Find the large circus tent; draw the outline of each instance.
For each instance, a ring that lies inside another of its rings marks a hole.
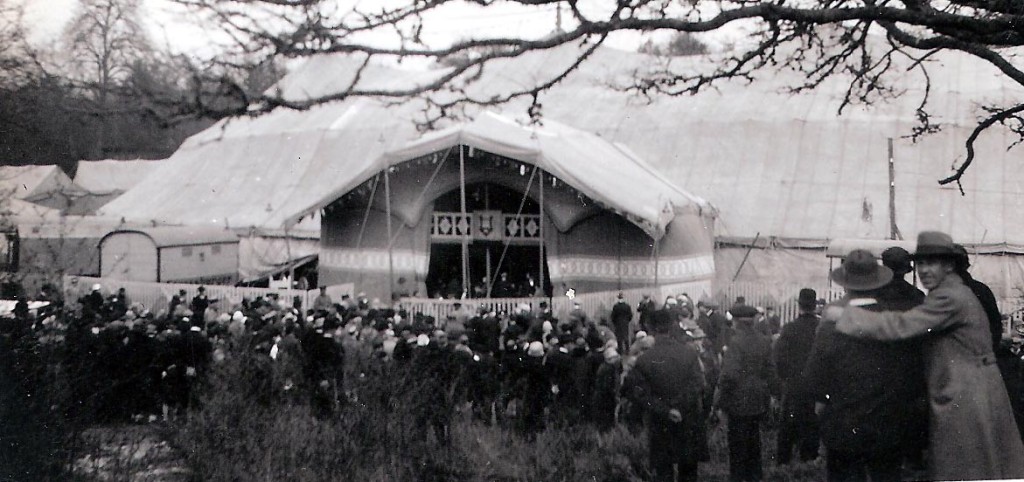
[[[762,72],[756,82],[726,82],[697,95],[641,97],[618,88],[641,72],[666,60],[600,47],[560,83],[540,96],[543,117],[630,148],[662,177],[716,208],[713,230],[716,282],[761,281],[819,284],[827,278],[826,245],[839,238],[887,239],[891,234],[889,165],[892,158],[895,223],[903,237],[912,240],[919,230],[942,229],[970,248],[976,272],[1004,299],[1015,295],[1014,287],[1024,285],[1024,226],[1014,216],[1024,203],[1024,171],[1016,165],[1021,153],[1008,148],[1017,137],[1001,127],[982,135],[977,145],[978,160],[963,181],[963,195],[956,186],[939,186],[936,180],[949,174],[951,164],[962,157],[963,143],[977,122],[980,105],[1019,99],[1022,89],[1010,86],[992,67],[972,57],[941,52],[928,60],[932,120],[942,130],[915,140],[908,137],[918,123],[918,107],[925,92],[924,75],[912,70],[897,75],[895,95],[870,105],[851,105],[838,114],[849,79],[831,78],[815,89],[793,94],[787,87],[802,83],[801,74],[784,69]],[[300,111],[279,109],[262,116],[227,119],[188,140],[176,153],[139,184],[101,210],[102,214],[145,222],[222,225],[256,234],[252,246],[280,246],[279,239],[302,239],[288,248],[292,258],[315,252],[321,213],[314,211],[297,225],[289,222],[336,191],[360,167],[420,137],[425,104],[421,98],[398,104],[386,99],[353,98]],[[557,75],[572,64],[580,50],[574,46],[563,46],[489,64],[465,93],[476,99],[487,99]],[[337,92],[349,86],[363,59],[322,55],[308,60],[275,86],[286,98],[301,99]],[[405,88],[435,77],[439,73],[373,65],[360,71],[358,84],[380,90]],[[673,58],[668,68],[682,71],[707,70],[714,62],[708,57]],[[516,99],[500,107],[503,115],[527,124],[526,100]],[[470,120],[489,108],[469,108],[441,128]],[[255,270],[270,259],[242,262]]]

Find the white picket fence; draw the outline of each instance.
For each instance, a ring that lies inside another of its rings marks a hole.
[[[411,314],[420,313],[433,317],[438,320],[442,320],[450,316],[454,316],[458,310],[455,305],[460,304],[464,313],[475,313],[479,307],[485,307],[489,311],[514,313],[519,305],[524,304],[528,305],[531,310],[538,310],[541,302],[546,301],[550,302],[549,298],[537,297],[530,298],[485,298],[463,299],[404,298],[399,301],[400,306]]]
[[[240,303],[243,298],[253,299],[273,293],[277,294],[284,300],[290,302],[296,295],[300,298],[303,307],[308,309],[319,294],[319,289],[307,290],[262,288],[174,283],[160,283],[129,281],[97,277],[75,276],[65,276],[63,280],[65,300],[74,300],[89,292],[93,284],[100,284],[104,295],[114,293],[121,288],[125,288],[129,303],[140,303],[149,310],[157,313],[166,308],[172,296],[184,289],[187,303],[198,294],[199,286],[204,286],[207,296],[226,301],[225,309]],[[330,286],[328,292],[336,302],[340,301],[341,294],[353,294],[353,284]]]

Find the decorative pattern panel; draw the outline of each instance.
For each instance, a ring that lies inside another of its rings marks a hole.
[[[465,217],[460,213],[436,212],[432,214],[431,234],[431,238],[438,239],[461,240],[464,235],[473,236],[473,224],[472,219],[474,215],[469,213]]]
[[[539,215],[532,215],[526,214],[517,216],[513,214],[504,214],[505,237],[518,240],[541,240],[541,221]]]
[[[651,260],[619,260],[612,258],[584,257],[570,257],[549,258],[549,268],[552,279],[575,280],[614,281],[620,279],[629,282],[646,282],[653,281],[655,277],[655,262]],[[660,283],[673,283],[694,280],[713,276],[715,271],[713,255],[662,259],[657,263],[658,279]]]
[[[432,216],[431,237],[433,241],[462,241],[464,233],[474,240],[501,241],[506,240],[514,242],[538,242],[542,240],[541,218],[540,214],[525,214],[517,216],[513,214],[503,214],[499,211],[478,211],[465,215],[455,212],[434,212]]]
[[[350,271],[377,272],[388,272],[388,251],[381,249],[348,249],[326,248],[320,255],[320,265],[329,268]],[[392,259],[394,270],[407,272],[412,271],[421,276],[426,276],[429,265],[429,255],[421,254],[406,250],[393,250]]]

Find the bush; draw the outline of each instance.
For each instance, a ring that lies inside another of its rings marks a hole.
[[[455,411],[450,424],[451,444],[444,444],[431,423],[438,385],[414,365],[379,364],[367,377],[354,382],[356,393],[330,416],[318,417],[311,406],[312,388],[298,383],[284,391],[287,368],[271,362],[267,356],[241,353],[215,367],[196,405],[177,429],[175,439],[196,479],[207,481],[262,480],[331,481],[335,480],[454,481],[649,481],[647,440],[644,434],[632,434],[623,426],[601,435],[587,425],[566,429],[548,428],[531,441],[498,425],[486,425],[470,416],[469,411]],[[774,458],[774,432],[765,430],[763,447],[767,481],[823,480],[823,464],[798,464],[792,467],[773,467],[770,461]],[[728,461],[724,427],[720,425],[709,434],[712,461],[700,465],[700,480],[728,480]]]
[[[52,361],[59,353],[30,336],[0,336],[0,419],[4,422],[0,433],[0,481],[33,480],[66,480],[66,469],[71,458],[75,438],[63,411],[65,406],[57,365]]]

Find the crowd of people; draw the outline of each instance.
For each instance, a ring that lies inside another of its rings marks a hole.
[[[266,391],[307,402],[316,417],[330,417],[360,398],[365,383],[392,367],[412,367],[419,378],[435,385],[423,392],[425,411],[417,412],[439,443],[449,443],[451,418],[456,411],[468,412],[484,423],[503,423],[530,439],[546,428],[590,425],[603,432],[621,425],[649,437],[650,467],[655,480],[696,480],[698,463],[709,459],[708,431],[718,423],[726,423],[731,480],[744,481],[763,478],[761,428],[771,413],[778,413],[777,464],[825,456],[830,480],[897,480],[910,470],[937,480],[1024,477],[1024,450],[1020,436],[1021,360],[1001,336],[1001,319],[988,306],[995,298],[967,273],[966,254],[946,237],[924,233],[914,258],[899,247],[885,251],[880,265],[869,252],[853,251],[830,277],[849,294],[827,308],[811,288],[798,293],[799,316],[784,323],[772,309],[748,306],[741,297],[727,310],[710,300],[693,301],[686,293],[657,301],[647,296],[634,308],[620,295],[607,320],[591,320],[578,308],[560,320],[543,304],[502,313],[456,305],[456,312],[441,320],[356,296],[334,301],[324,290],[309,308],[271,296],[233,303],[209,298],[202,289],[191,301],[175,295],[166,312],[152,313],[129,300],[123,289],[104,297],[101,285],[63,307],[58,300],[34,315],[22,309],[2,330],[5,337],[31,336],[45,342],[67,344],[67,365],[82,368],[72,387],[72,399],[109,420],[173,417],[195,403],[195,390],[215,365],[243,352],[257,355],[272,371]],[[914,260],[928,296],[904,280]]]

